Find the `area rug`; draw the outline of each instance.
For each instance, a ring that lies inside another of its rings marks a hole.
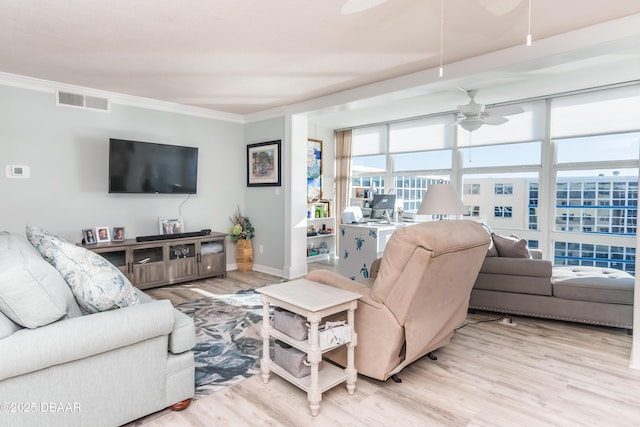
[[[261,326],[262,322],[262,304],[258,293],[251,289],[231,294],[209,297],[192,302],[176,305],[177,309],[194,319],[197,343],[192,349],[195,356],[195,367],[196,399],[222,389],[260,372],[260,359],[262,352]]]

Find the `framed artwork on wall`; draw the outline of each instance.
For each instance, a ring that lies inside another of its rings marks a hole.
[[[307,197],[308,203],[322,199],[322,140],[308,139],[307,156]]]
[[[268,186],[281,186],[281,140],[267,142],[247,145],[247,187]]]

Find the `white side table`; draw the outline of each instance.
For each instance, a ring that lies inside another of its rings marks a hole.
[[[357,301],[359,294],[310,281],[305,279],[301,279],[255,289],[260,293],[263,304],[263,322],[262,326],[263,354],[261,361],[261,373],[263,382],[267,384],[271,371],[307,392],[312,416],[317,416],[323,392],[345,381],[349,395],[354,394],[357,373],[354,363],[354,350],[357,344],[357,338],[354,327],[354,313],[357,307]],[[343,369],[332,364],[326,363],[319,373],[318,365],[322,358],[322,353],[335,349],[340,346],[323,349],[319,347],[319,323],[323,317],[347,311],[347,323],[351,328],[351,340],[345,344],[347,348],[347,368]],[[269,344],[272,337],[282,341],[306,353],[311,367],[311,374],[301,378],[297,378],[271,360],[269,349]],[[310,325],[309,340],[298,341],[275,329],[271,326],[269,314],[271,304],[306,317]]]

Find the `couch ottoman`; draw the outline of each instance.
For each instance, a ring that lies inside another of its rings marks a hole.
[[[634,295],[634,277],[624,271],[607,268],[578,266],[572,267],[563,267],[557,266],[553,267],[551,280],[554,296],[559,298],[603,303],[633,305]]]

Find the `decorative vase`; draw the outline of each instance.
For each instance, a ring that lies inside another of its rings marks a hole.
[[[237,239],[236,258],[238,271],[243,272],[251,271],[253,263],[253,252],[252,243],[250,239]]]

